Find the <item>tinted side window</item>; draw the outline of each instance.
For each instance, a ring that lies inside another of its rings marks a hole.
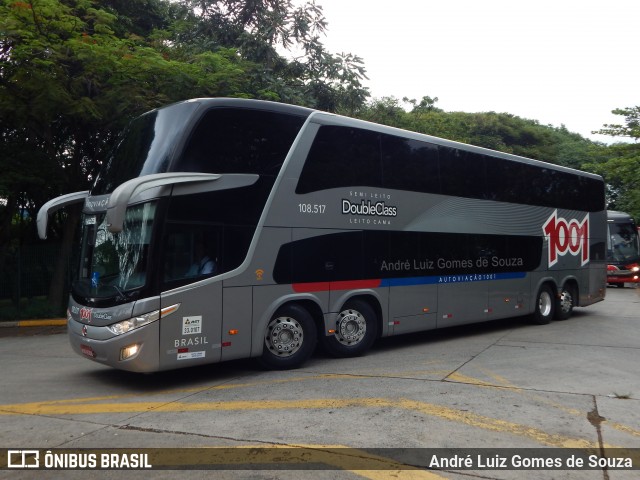
[[[441,146],[439,149],[439,161],[441,188],[443,194],[455,196],[484,199],[487,194],[485,168],[485,156],[472,152]]]
[[[295,138],[305,119],[298,116],[258,110],[223,108],[214,108],[206,112],[195,128],[181,156],[174,167],[173,171],[192,171],[210,173],[247,173],[277,175]]]
[[[171,197],[165,218],[162,247],[165,260],[161,277],[165,288],[172,288],[194,282],[198,276],[217,275],[237,268],[246,258],[257,224],[273,182],[271,177],[262,177],[253,185],[248,187]],[[203,258],[201,253],[206,253],[212,263],[207,269],[203,270],[204,264],[197,268],[195,264]]]
[[[580,180],[582,194],[582,198],[586,196],[587,203],[587,207],[582,206],[589,211],[600,211],[605,210],[605,191],[604,182],[591,178],[581,177]]]
[[[485,159],[485,164],[487,184],[487,199],[496,201],[528,204],[532,203],[533,196],[531,196],[530,181],[530,176],[533,172],[527,171],[524,164],[519,163],[487,156]]]
[[[277,257],[273,275],[277,283],[289,283],[324,282],[363,278],[363,232],[355,231],[353,232],[325,235],[300,240],[285,244],[281,246]]]
[[[604,183],[599,180],[571,174],[542,166],[511,161],[485,156],[488,195],[487,199],[499,201],[577,210],[596,211],[604,210]]]
[[[321,126],[317,134],[304,166],[295,192],[301,194],[338,187],[358,186],[381,187],[382,181],[380,150],[380,134],[370,131],[345,127],[329,126]]]
[[[382,144],[383,180],[384,186],[388,188],[429,193],[440,193],[438,163],[438,147],[434,144],[388,135],[382,135]]]
[[[524,164],[522,166],[523,175],[527,183],[523,187],[521,195],[523,195],[526,202],[531,204],[552,207],[556,207],[581,210],[587,208],[586,199],[587,192],[580,192],[580,178],[567,173],[548,168]]]
[[[600,211],[604,209],[604,184],[600,180],[583,177],[544,166],[495,157],[471,151],[432,144],[425,142],[353,128],[333,126],[321,126],[315,139],[295,191],[300,194],[338,187],[369,186],[497,201],[577,210]]]
[[[519,236],[418,232],[389,232],[369,230],[335,233],[294,241],[281,246],[274,266],[274,279],[278,284],[320,282],[367,279],[405,278],[447,274],[515,272],[532,271],[539,267],[542,252],[543,236]],[[510,259],[517,256],[521,261],[515,265],[500,263],[500,259]]]
[[[251,226],[221,225],[206,222],[198,223],[176,222],[166,222],[163,240],[163,251],[162,280],[165,288],[175,288],[211,276],[218,275],[237,268],[242,262],[246,256],[254,231]]]

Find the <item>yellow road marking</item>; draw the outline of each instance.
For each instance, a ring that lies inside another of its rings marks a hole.
[[[500,388],[511,388],[507,386],[497,385],[493,383],[481,380],[461,374],[457,372],[454,372],[447,376],[446,380],[451,381],[479,386],[483,387]]]
[[[105,401],[140,397],[138,393],[74,399],[37,402],[9,405],[0,405],[0,415],[28,414],[33,415],[82,415],[106,413],[129,413],[154,411],[165,412],[255,410],[335,409],[340,408],[399,408],[491,431],[508,433],[533,440],[543,445],[556,447],[579,448],[598,448],[596,443],[585,440],[550,434],[537,428],[480,415],[471,412],[409,399],[367,398],[351,399],[328,399],[210,402],[187,402],[177,401],[109,403]],[[369,378],[370,375],[319,374],[275,380],[241,383],[233,383],[204,387],[159,391],[151,395],[161,395],[222,390],[322,379],[342,379]],[[489,377],[493,377],[498,385],[454,372],[447,379],[483,387],[504,388],[523,393],[576,416],[585,416],[584,412],[563,406],[538,395],[533,395],[512,384],[506,379],[490,372],[485,372]],[[628,426],[612,422],[607,425],[632,435],[640,436],[640,432]],[[604,445],[608,448],[616,448],[610,445]]]
[[[616,429],[623,432],[636,436],[640,437],[640,430],[634,429],[628,426],[614,422],[607,422],[606,419],[603,423]]]
[[[48,319],[26,320],[22,320],[18,321],[18,327],[27,327],[50,326],[67,326],[67,319],[60,319]]]
[[[350,399],[334,398],[330,399],[234,401],[222,402],[137,402],[115,403],[76,403],[68,404],[39,402],[0,406],[0,414],[5,415],[19,414],[42,415],[82,415],[108,413],[167,412],[219,411],[272,410],[329,409],[358,408],[396,408],[418,412],[427,415],[491,431],[508,433],[529,439],[546,446],[574,448],[597,448],[598,444],[591,441],[547,433],[537,428],[506,421],[448,407],[407,399],[369,398],[354,398]]]
[[[527,397],[546,404],[571,415],[584,418],[586,415],[584,411],[562,405],[547,398],[541,395],[529,392],[515,385],[507,379],[483,368],[478,369],[496,381],[499,385],[494,385],[489,382],[487,382],[459,374],[455,371],[449,378],[465,383],[481,386],[492,386],[496,388],[506,388],[521,393]],[[635,429],[626,425],[615,422],[604,420],[603,423],[619,431],[635,436],[640,436],[640,430]]]

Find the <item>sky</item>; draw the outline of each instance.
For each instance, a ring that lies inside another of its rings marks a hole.
[[[329,27],[322,42],[330,53],[351,53],[363,58],[369,80],[364,82],[374,99],[389,96],[419,100],[424,96],[439,97],[436,106],[446,111],[483,112],[504,112],[556,127],[562,126],[593,140],[609,143],[617,139],[590,133],[608,123],[624,124],[624,117],[610,113],[614,109],[640,105],[640,0],[529,0],[315,0],[322,8]]]

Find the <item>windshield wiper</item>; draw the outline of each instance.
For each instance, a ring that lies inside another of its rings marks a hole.
[[[118,286],[116,284],[112,284],[114,285],[111,285],[117,292],[120,295],[115,298],[116,303],[117,302],[122,301],[126,301],[127,299],[127,297],[123,290]]]

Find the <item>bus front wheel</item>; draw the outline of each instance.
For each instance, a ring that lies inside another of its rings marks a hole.
[[[264,366],[271,369],[290,369],[299,367],[311,356],[316,346],[317,338],[316,325],[310,313],[303,306],[292,304],[283,307],[278,310],[268,323],[264,339],[264,346],[260,362]]]
[[[327,352],[336,357],[351,357],[360,355],[370,348],[377,336],[377,317],[372,307],[364,301],[356,299],[347,302],[337,316],[334,334],[329,336],[320,336],[322,345]]]
[[[556,301],[553,291],[549,285],[544,284],[540,288],[536,297],[535,308],[534,312],[531,317],[533,323],[541,325],[547,324],[550,322],[554,315]]]

